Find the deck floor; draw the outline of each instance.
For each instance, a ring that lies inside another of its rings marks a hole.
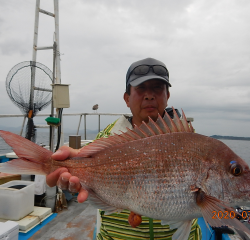
[[[68,208],[58,213],[58,214],[53,220],[48,223],[33,235],[29,240],[93,240],[96,221],[97,210],[93,207],[87,201],[81,204],[77,203],[76,198],[73,198],[68,204]],[[235,240],[250,239],[250,238],[241,238],[235,231],[235,235],[227,235],[226,239]],[[250,224],[246,226],[249,228]],[[207,238],[203,240],[208,240]]]
[[[29,240],[78,240],[93,240],[93,236],[96,222],[96,216],[97,210],[90,205],[87,201],[81,204],[77,203],[75,198],[68,203],[68,208],[58,213],[58,215],[51,221],[34,234]]]

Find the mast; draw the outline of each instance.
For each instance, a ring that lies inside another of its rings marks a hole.
[[[54,13],[49,12],[44,10],[40,8],[40,0],[36,0],[35,13],[34,35],[33,42],[32,66],[35,66],[37,57],[37,51],[40,50],[46,50],[53,49],[53,75],[52,84],[61,84],[61,77],[60,56],[59,33],[59,7],[58,0],[54,0]],[[54,41],[53,46],[38,47],[37,45],[38,41],[38,37],[39,17],[39,13],[42,13],[54,18],[55,24]],[[31,77],[31,81],[30,104],[30,108],[33,112],[34,110],[34,97],[35,75],[35,67],[31,67],[32,76]],[[50,126],[50,150],[54,152],[54,128],[56,127]],[[51,117],[55,116],[54,115],[54,111],[53,100],[51,103]],[[63,131],[61,131],[61,139],[63,139]],[[57,115],[58,117],[59,110],[60,109],[56,109]],[[63,141],[60,141],[61,145],[63,144]]]

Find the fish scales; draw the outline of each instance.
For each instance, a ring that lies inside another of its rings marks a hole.
[[[92,162],[93,166],[89,167],[82,171],[80,176],[81,182],[84,186],[93,190],[97,196],[101,196],[102,200],[111,205],[115,205],[119,208],[124,209],[131,209],[134,213],[143,214],[158,219],[166,219],[166,215],[171,219],[188,216],[201,212],[196,205],[194,195],[190,191],[189,186],[195,184],[197,177],[197,171],[201,172],[207,153],[199,150],[203,148],[204,142],[204,138],[208,141],[212,139],[196,134],[188,133],[173,133],[168,135],[159,135],[137,140],[112,147],[99,152],[93,156]],[[68,168],[73,175],[79,175],[77,168]],[[208,153],[210,149],[206,147]],[[187,148],[189,152],[187,157]]]
[[[0,172],[27,174],[48,174],[60,167],[67,167],[72,175],[79,177],[83,187],[89,191],[89,201],[98,208],[105,210],[106,214],[124,209],[131,210],[132,221],[129,217],[129,223],[134,227],[140,225],[140,217],[138,223],[133,223],[133,216],[145,216],[162,220],[162,224],[169,224],[171,229],[178,228],[172,239],[187,239],[191,226],[191,219],[202,216],[211,226],[218,227],[226,225],[250,233],[249,229],[247,228],[235,218],[229,219],[214,217],[213,213],[229,211],[237,215],[232,207],[243,204],[247,206],[250,202],[250,171],[248,165],[228,147],[223,143],[215,139],[194,133],[191,127],[187,122],[183,112],[183,120],[177,119],[173,121],[165,114],[164,118],[159,117],[155,124],[151,119],[149,128],[145,122],[142,127],[135,126],[134,130],[104,139],[97,140],[80,150],[79,154],[75,158],[62,161],[56,161],[50,158],[53,153],[15,134],[0,130],[0,135],[15,151],[19,158],[0,165]],[[179,118],[174,110],[174,118]]]

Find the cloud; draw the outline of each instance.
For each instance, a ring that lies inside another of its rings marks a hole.
[[[161,0],[151,1],[125,1],[117,0],[110,3],[97,0],[89,0],[85,1],[73,0],[69,3],[65,0],[59,0],[60,34],[60,43],[62,83],[70,84],[70,99],[71,107],[63,112],[91,112],[92,106],[98,102],[100,112],[130,112],[123,100],[126,71],[132,62],[148,57],[159,59],[165,63],[170,73],[170,81],[172,85],[169,105],[184,109],[187,116],[194,117],[194,125],[197,131],[207,135],[218,134],[244,136],[250,136],[250,129],[247,125],[250,119],[250,84],[249,80],[250,72],[250,50],[249,46],[250,38],[249,26],[250,18],[249,14],[250,4],[247,0],[200,1],[196,0],[166,1]],[[18,10],[14,7],[17,3],[13,0],[1,2],[2,13],[0,20],[0,56],[3,62],[0,66],[0,93],[2,102],[1,107],[1,113],[19,110],[10,104],[4,88],[5,79],[9,70],[18,62],[31,60],[34,24],[34,0],[18,1]],[[48,46],[52,44],[54,27],[53,18],[41,14],[39,29],[39,46]],[[52,51],[40,51],[37,55],[37,61],[47,65],[52,71]],[[53,12],[53,4],[49,2],[41,2],[41,9]],[[95,121],[90,120],[89,128],[96,129]],[[108,123],[108,118],[103,122]]]

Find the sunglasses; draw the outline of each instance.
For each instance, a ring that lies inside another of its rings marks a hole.
[[[165,75],[169,76],[168,70],[164,67],[159,65],[152,65],[154,66],[148,65],[141,65],[139,66],[135,68],[134,67],[133,73],[136,75],[145,75],[149,72],[150,68],[152,69],[155,74],[162,76],[167,76]]]

